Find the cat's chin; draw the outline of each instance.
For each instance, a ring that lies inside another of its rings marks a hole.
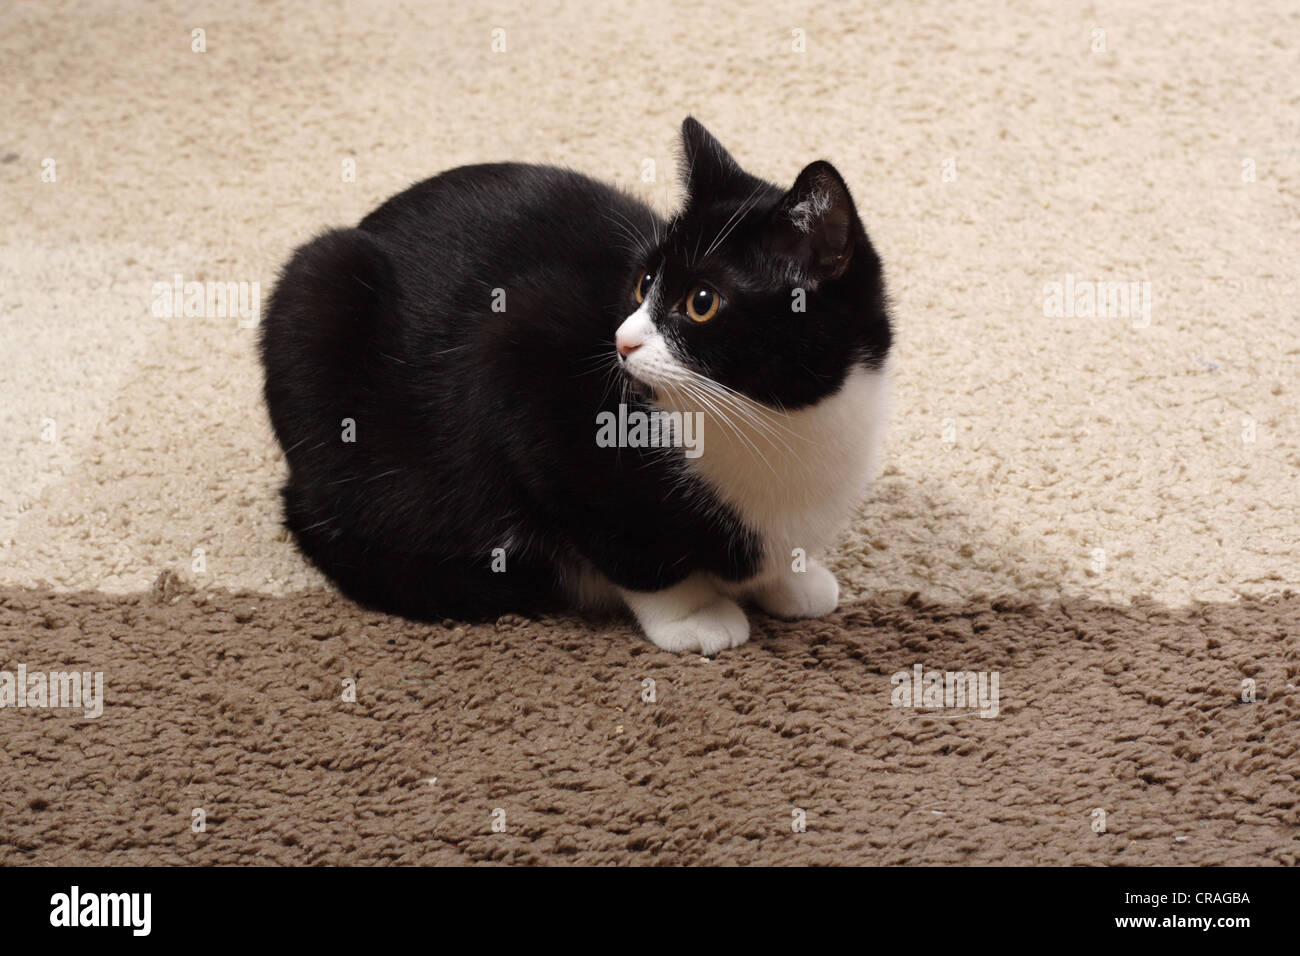
[[[659,404],[659,395],[655,387],[650,383],[638,378],[624,369],[624,377],[627,384],[627,390],[630,396],[645,404]]]

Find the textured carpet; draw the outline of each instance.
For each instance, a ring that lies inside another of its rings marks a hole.
[[[95,722],[52,711],[0,709],[0,860],[575,860],[740,860],[1294,862],[1298,783],[1294,764],[1295,589],[1300,587],[1300,104],[1300,10],[1279,0],[1240,7],[1187,2],[846,5],[761,2],[480,5],[343,0],[304,12],[288,3],[13,2],[0,6],[0,586],[7,590],[0,670],[84,665],[105,675],[109,703]],[[511,159],[569,164],[672,208],[677,126],[694,113],[752,170],[782,182],[819,156],[843,171],[888,269],[898,328],[894,412],[883,475],[832,558],[847,605],[835,619],[801,626],[761,622],[754,643],[713,663],[663,657],[624,625],[546,620],[447,632],[360,613],[330,594],[279,529],[276,490],[284,468],[261,405],[254,329],[227,315],[158,317],[154,286],[174,281],[259,283],[262,304],[289,250],[322,227],[352,223],[406,184],[458,163]],[[1006,703],[997,718],[894,716],[887,676],[914,665],[1001,672]],[[1149,315],[1053,311],[1050,287],[1075,281],[1150,284]],[[157,606],[147,593],[162,573],[179,601]],[[190,809],[211,806],[207,833],[189,834]],[[356,674],[359,703],[337,702],[337,683]],[[638,705],[642,677],[660,681],[654,709]],[[1107,834],[1078,829],[1095,808],[1108,812]],[[487,814],[506,809],[508,834],[489,835]],[[808,810],[808,833],[789,832],[793,807]],[[1256,702],[1240,703],[1242,679],[1258,681]]]
[[[0,634],[19,659],[104,663],[104,714],[93,720],[50,710],[6,715],[7,784],[0,793],[0,863],[548,863],[1295,864],[1300,860],[1300,761],[1294,732],[1300,716],[1300,596],[1184,611],[1063,604],[1050,607],[858,602],[825,620],[799,625],[759,619],[754,641],[715,660],[670,655],[639,640],[628,626],[509,617],[487,626],[403,624],[318,594],[283,598],[194,593],[165,578],[151,596],[0,594]],[[918,665],[995,670],[1000,675],[998,716],[895,708],[891,675]],[[1254,702],[1241,700],[1246,676],[1257,684]],[[355,703],[343,700],[343,680],[355,680]]]
[[[783,182],[823,155],[844,172],[888,270],[898,323],[896,398],[885,475],[843,548],[837,568],[851,595],[963,598],[979,592],[1050,599],[1062,592],[1121,602],[1138,593],[1171,603],[1274,592],[1300,580],[1300,322],[1300,215],[1300,139],[1294,78],[1300,55],[1300,10],[1282,1],[1240,8],[1154,2],[1067,9],[1058,3],[874,5],[850,16],[840,5],[762,3],[558,5],[343,3],[304,17],[286,3],[152,4],[47,2],[3,6],[0,53],[6,99],[0,147],[0,303],[4,314],[0,404],[0,583],[128,592],[147,588],[164,567],[190,574],[193,550],[205,550],[207,584],[285,593],[322,584],[279,534],[275,488],[283,468],[261,405],[254,331],[227,317],[155,318],[153,285],[183,280],[261,282],[262,302],[291,248],[325,226],[351,224],[404,185],[459,163],[508,158],[560,162],[608,179],[671,209],[678,124],[692,111],[753,170]],[[1066,277],[1153,283],[1150,328],[1124,318],[1045,318],[1044,286]],[[491,53],[492,28],[506,29],[506,53]],[[191,29],[202,27],[207,53],[191,53]],[[57,182],[40,181],[44,159],[54,159]],[[1244,158],[1254,159],[1257,181],[1242,183]],[[805,30],[806,53],[794,53],[792,29]],[[655,161],[656,182],[642,183],[643,160]],[[1093,52],[1093,29],[1105,29],[1105,52]]]

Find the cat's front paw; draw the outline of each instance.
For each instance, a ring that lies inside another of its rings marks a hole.
[[[749,623],[742,609],[732,600],[721,597],[678,620],[661,621],[651,625],[643,625],[648,638],[657,646],[668,651],[682,653],[698,653],[709,657],[723,650],[736,647],[746,642],[749,636]]]
[[[757,589],[754,594],[755,600],[766,612],[776,617],[795,619],[821,617],[834,611],[838,605],[838,584],[833,574],[819,564],[810,561],[805,572],[787,572]]]

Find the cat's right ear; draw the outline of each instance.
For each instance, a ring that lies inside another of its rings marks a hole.
[[[683,152],[682,178],[689,199],[705,199],[721,195],[731,180],[743,174],[743,170],[730,154],[708,130],[691,115],[683,121],[681,129]]]
[[[854,249],[857,215],[846,184],[836,169],[825,161],[816,161],[801,172],[792,188],[777,205],[767,228],[768,246],[787,266],[792,275],[815,288],[821,282],[841,276],[848,268]]]

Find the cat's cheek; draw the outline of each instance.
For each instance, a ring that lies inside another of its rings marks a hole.
[[[638,348],[622,358],[626,372],[639,381],[651,386],[666,386],[682,378],[682,364],[672,353],[663,335],[656,330],[644,338]]]
[[[638,378],[650,384],[659,384],[668,377],[673,363],[662,337],[655,333],[641,348],[626,359],[626,366],[629,372]]]

